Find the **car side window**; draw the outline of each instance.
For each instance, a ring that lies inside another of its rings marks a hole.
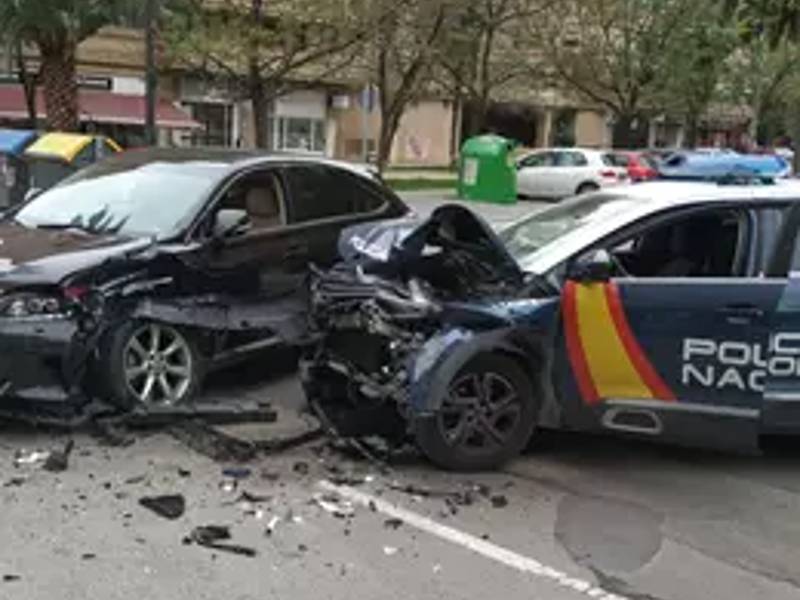
[[[323,165],[290,166],[286,170],[286,177],[290,194],[290,223],[303,223],[330,218],[367,213],[377,210],[385,204],[386,200],[378,191],[373,189],[366,183],[361,183],[358,176],[339,169]]]
[[[746,268],[749,222],[744,211],[725,208],[716,210],[703,211],[660,223],[616,242],[609,250],[622,276],[642,278],[657,277],[731,277],[742,276]]]
[[[524,168],[541,167],[548,167],[554,164],[553,158],[553,153],[547,152],[542,152],[538,153],[532,154],[524,158],[519,162],[519,166]]]
[[[775,251],[781,230],[786,219],[786,208],[769,207],[767,208],[759,208],[754,211],[757,217],[757,235],[759,243],[755,250],[755,255],[753,259],[754,271],[760,276],[766,276],[770,261]],[[800,262],[797,263],[796,270],[800,270]],[[800,255],[796,250],[797,258],[800,259]]]
[[[560,152],[556,153],[555,165],[559,167],[573,167],[588,166],[588,161],[583,153],[569,151],[571,152]]]
[[[215,211],[226,209],[235,209],[245,211],[250,221],[250,228],[255,231],[268,230],[282,225],[286,222],[285,195],[280,180],[274,170],[257,172],[249,174],[234,183],[224,194]]]

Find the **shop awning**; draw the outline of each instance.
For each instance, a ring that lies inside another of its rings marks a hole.
[[[145,122],[145,98],[141,96],[113,93],[109,91],[79,90],[79,101],[80,121],[85,122],[143,126]],[[164,100],[159,100],[156,109],[156,123],[158,127],[172,129],[193,129],[203,127],[183,110]],[[20,86],[0,86],[0,118],[22,120],[28,117],[23,91]],[[45,119],[46,115],[43,97],[40,90],[37,95],[37,111],[39,119]]]

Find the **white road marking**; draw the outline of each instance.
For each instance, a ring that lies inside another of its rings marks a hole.
[[[338,494],[343,498],[364,506],[371,506],[385,515],[403,520],[407,524],[427,533],[472,551],[484,557],[530,575],[550,581],[559,587],[571,590],[586,597],[601,600],[629,600],[628,598],[607,591],[585,580],[574,577],[538,561],[462,531],[439,523],[429,518],[348,486],[340,486],[323,479],[319,484],[322,489]]]

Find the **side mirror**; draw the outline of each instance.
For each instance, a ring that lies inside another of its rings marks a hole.
[[[245,210],[237,209],[222,209],[216,214],[213,231],[213,239],[220,240],[240,235],[249,230],[251,223],[248,215]]]
[[[609,253],[605,250],[596,250],[596,251],[580,256],[572,262],[567,271],[567,279],[580,282],[606,282],[613,276],[614,270],[614,263]]]
[[[41,195],[44,190],[42,188],[32,187],[34,188],[29,188],[26,192],[24,196],[24,202],[27,202]]]

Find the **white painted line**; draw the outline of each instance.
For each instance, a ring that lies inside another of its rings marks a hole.
[[[374,506],[376,510],[388,516],[400,519],[409,525],[434,536],[463,547],[484,557],[517,570],[551,582],[562,588],[569,589],[586,597],[602,600],[629,600],[628,598],[607,591],[587,581],[574,577],[538,561],[462,531],[439,523],[429,518],[348,486],[340,486],[324,479],[319,484],[322,489],[339,494],[343,498],[364,506]]]

